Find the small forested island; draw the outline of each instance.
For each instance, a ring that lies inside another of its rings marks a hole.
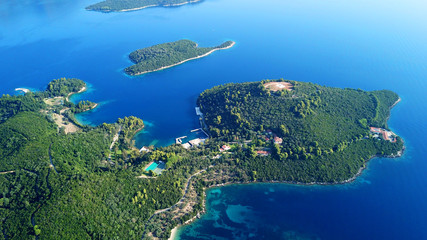
[[[191,3],[196,3],[202,0],[106,0],[86,7],[86,10],[90,10],[104,12],[112,12],[117,11],[115,12],[133,11],[142,9],[150,7],[171,7],[178,6]]]
[[[3,95],[0,100],[0,239],[26,239],[36,236],[40,239],[142,239],[168,239],[173,228],[191,221],[204,211],[204,192],[207,188],[231,183],[282,182],[301,184],[338,184],[352,181],[365,167],[367,162],[374,157],[399,157],[404,148],[402,139],[388,129],[387,122],[391,109],[399,100],[397,94],[386,90],[366,92],[362,90],[333,88],[309,83],[284,80],[271,80],[218,86],[201,93],[197,101],[197,111],[203,128],[210,137],[203,142],[194,140],[187,148],[179,143],[166,147],[155,148],[151,146],[136,149],[131,137],[145,126],[143,121],[135,117],[125,117],[112,124],[102,124],[98,127],[80,126],[78,130],[66,133],[52,117],[63,112],[74,112],[78,106],[67,101],[69,95],[84,88],[84,82],[76,79],[63,79],[50,83],[45,92],[27,93],[22,96]],[[91,105],[82,101],[81,107],[87,109]],[[73,117],[70,113],[63,118]]]
[[[215,47],[198,47],[197,43],[190,40],[180,40],[178,41],[160,44],[134,51],[129,56],[130,60],[136,64],[128,67],[124,70],[127,74],[133,76],[161,70],[175,66],[186,62],[195,59],[207,56],[213,52],[219,50],[231,48],[235,43],[232,41],[227,41],[220,45]]]

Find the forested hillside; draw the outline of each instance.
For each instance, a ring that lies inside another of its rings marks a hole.
[[[369,126],[380,127],[386,127],[386,120],[390,112],[390,107],[398,100],[398,96],[393,92],[384,90],[380,91],[366,92],[361,90],[332,88],[309,83],[279,80],[278,85],[281,81],[289,83],[294,87],[290,90],[271,91],[263,86],[270,81],[235,84],[228,84],[207,90],[200,95],[198,102],[211,135],[228,142],[239,141],[249,142],[246,155],[242,166],[256,172],[259,179],[277,179],[304,182],[333,182],[346,180],[357,173],[372,156],[379,155],[396,155],[402,148],[403,144],[400,139],[395,143],[371,138],[369,131]],[[263,157],[257,156],[256,150],[265,150],[271,152],[271,156]],[[280,139],[280,143],[273,144],[273,137]]]
[[[146,223],[156,210],[168,208],[178,202],[182,195],[186,180],[195,172],[208,167],[212,159],[204,156],[209,153],[202,149],[187,151],[178,145],[159,149],[149,153],[140,152],[133,147],[132,137],[145,126],[141,119],[132,116],[119,119],[113,124],[104,123],[97,127],[85,126],[77,132],[66,134],[52,121],[52,114],[62,112],[68,108],[70,116],[93,105],[85,100],[76,105],[64,99],[72,93],[80,91],[86,85],[83,81],[75,79],[59,79],[50,83],[44,92],[28,93],[24,96],[12,96],[6,95],[0,98],[0,111],[2,118],[0,125],[0,239],[32,239],[35,235],[40,239],[111,239],[140,239],[144,234],[167,238],[173,225]],[[159,176],[152,177],[144,170],[146,165],[155,160],[166,161],[169,169]],[[190,208],[189,212],[176,214],[186,220],[197,213]],[[202,209],[199,202],[198,210]]]
[[[308,83],[285,81],[293,87],[275,91],[263,85],[272,81],[224,85],[207,90],[200,95],[198,102],[212,137],[203,144],[188,150],[179,145],[158,148],[148,147],[149,152],[141,151],[133,147],[132,136],[144,127],[143,121],[135,117],[125,117],[112,124],[104,123],[97,127],[83,127],[77,132],[65,134],[51,117],[54,112],[62,112],[66,109],[72,110],[71,114],[92,105],[83,101],[80,107],[66,101],[58,101],[84,87],[80,81],[63,79],[50,84],[46,91],[37,93],[28,93],[24,96],[3,96],[0,100],[0,137],[0,239],[30,239],[37,235],[39,239],[139,239],[143,238],[167,239],[172,228],[190,219],[203,209],[204,189],[217,184],[237,182],[271,181],[339,183],[352,178],[365,166],[367,160],[374,156],[397,156],[404,144],[398,137],[396,143],[372,137],[369,131],[368,126],[385,127],[390,108],[398,99],[397,95],[389,91],[366,92],[361,90],[330,88]],[[144,169],[154,161],[165,161],[166,168],[160,176]],[[284,80],[277,80],[275,86],[280,88],[286,85]],[[229,145],[226,151],[223,145]]]

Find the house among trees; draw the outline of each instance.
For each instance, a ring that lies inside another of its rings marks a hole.
[[[220,149],[220,152],[227,151],[231,149],[231,147],[227,145],[223,145]]]
[[[283,139],[279,137],[275,136],[274,139],[274,144],[279,144],[279,145],[283,143]]]
[[[373,135],[374,133],[374,137],[378,137],[382,136],[383,139],[387,141],[394,142],[396,142],[396,138],[397,136],[393,132],[385,130],[385,129],[373,127],[370,127],[370,130]]]
[[[256,151],[257,154],[261,156],[266,156],[270,155],[270,152],[266,151]]]

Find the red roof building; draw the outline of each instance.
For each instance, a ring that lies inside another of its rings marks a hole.
[[[266,156],[270,155],[270,152],[266,151],[256,151],[257,154],[261,156]]]
[[[283,143],[283,139],[279,137],[275,136],[277,137],[274,137],[274,143],[277,144],[282,144]]]

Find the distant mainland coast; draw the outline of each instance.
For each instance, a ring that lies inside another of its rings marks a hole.
[[[146,8],[155,7],[177,7],[183,5],[199,2],[202,0],[129,0],[124,2],[119,0],[106,0],[86,7],[86,10],[102,12],[108,13],[109,12],[124,12],[141,10]]]
[[[189,61],[205,57],[218,50],[229,49],[235,45],[235,41],[228,41],[216,47],[199,48],[197,43],[189,40],[179,40],[179,41],[161,44],[150,47],[137,50],[133,52],[129,55],[130,60],[136,64],[129,67],[124,70],[127,75],[135,76],[166,69],[182,64]]]

